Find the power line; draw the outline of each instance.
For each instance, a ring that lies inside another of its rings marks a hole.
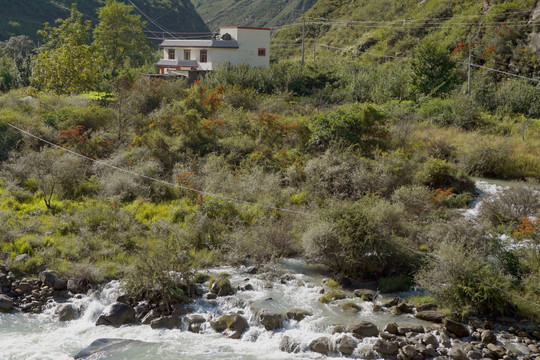
[[[522,79],[535,82],[539,82],[540,84],[540,79],[536,79],[527,77],[521,75],[515,74],[508,72],[479,65],[475,64],[471,64],[472,67],[484,69],[486,70],[495,72]]]
[[[271,210],[276,210],[296,214],[312,217],[316,216],[306,212],[271,206],[243,200],[195,189],[177,184],[172,183],[129,170],[109,164],[99,160],[94,159],[61,146],[37,136],[14,125],[6,122],[5,124],[18,131],[53,147],[60,149],[66,152],[89,161],[93,163],[132,175],[140,177],[151,181],[165,184],[170,186],[197,193],[206,196],[218,198],[238,203],[258,206],[264,208]]]
[[[168,34],[172,37],[176,39],[178,39],[173,35],[166,29],[160,25],[155,21],[147,15],[141,10],[130,0],[128,0],[131,5],[136,9],[145,17],[152,23],[161,30]]]

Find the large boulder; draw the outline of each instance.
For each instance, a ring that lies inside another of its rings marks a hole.
[[[416,311],[419,312],[428,311],[432,311],[437,310],[438,306],[437,304],[433,303],[427,303],[425,304],[421,304],[416,306]]]
[[[354,336],[358,338],[369,337],[377,336],[379,333],[379,331],[376,325],[370,322],[365,321],[361,321],[361,322],[356,323],[349,326],[348,329],[349,332],[353,333]]]
[[[398,345],[394,342],[381,340],[382,339],[378,339],[373,346],[373,350],[377,352],[382,355],[390,356],[394,356],[398,354],[399,349]]]
[[[296,321],[300,321],[304,319],[304,318],[308,316],[312,316],[312,313],[308,312],[310,311],[302,310],[291,310],[286,312],[286,315],[288,319],[291,319]]]
[[[226,296],[233,295],[234,291],[230,282],[226,275],[220,275],[213,281],[210,290],[212,294],[219,297],[220,296]]]
[[[63,322],[68,321],[74,320],[78,315],[78,311],[76,307],[72,304],[68,303],[64,303],[57,306],[55,313],[58,317],[59,321]]]
[[[470,335],[469,330],[467,326],[461,323],[448,319],[447,319],[445,323],[445,328],[451,333],[459,337],[466,337]]]
[[[448,355],[451,359],[456,360],[466,360],[468,359],[467,355],[463,349],[461,347],[455,346],[449,350]]]
[[[494,344],[497,342],[497,339],[495,335],[489,330],[483,330],[481,334],[481,339],[482,343],[487,344],[491,343]]]
[[[366,289],[357,289],[354,291],[354,295],[361,298],[362,300],[367,301],[374,301],[376,297],[376,293],[374,290]]]
[[[423,357],[420,352],[415,346],[411,345],[407,345],[399,349],[399,353],[398,358],[400,358],[404,360],[419,360],[423,359]]]
[[[270,331],[282,328],[283,326],[283,318],[282,314],[276,313],[272,313],[266,310],[264,310],[259,313],[259,322],[264,326],[267,331]]]
[[[224,333],[228,337],[234,339],[240,339],[242,334],[250,327],[246,319],[242,316],[238,314],[231,314],[229,315],[225,315],[216,320],[210,322],[211,327],[217,332]]]
[[[327,337],[321,337],[312,341],[309,346],[312,351],[325,355],[328,355],[329,352],[331,347],[331,340]]]
[[[45,270],[39,274],[39,278],[42,283],[47,286],[55,290],[63,290],[67,289],[67,282],[60,278],[57,274],[50,270]]]
[[[2,294],[0,294],[0,312],[7,313],[11,312],[11,311],[13,308],[13,300],[9,296]]]
[[[181,326],[181,317],[177,315],[172,315],[168,316],[165,316],[159,317],[149,322],[152,329],[158,329],[162,328],[167,329],[171,329],[180,328]]]
[[[106,308],[97,320],[96,322],[96,326],[103,325],[118,327],[125,324],[135,323],[135,310],[130,306],[126,304],[118,302],[115,302]]]
[[[337,340],[336,342],[337,350],[343,354],[346,355],[351,355],[354,351],[358,344],[358,341],[352,337],[345,335]]]
[[[301,348],[301,343],[295,339],[292,339],[292,338],[288,336],[284,336],[281,341],[280,344],[280,350],[285,352],[292,353],[296,353],[300,352]]]
[[[445,317],[445,315],[437,311],[429,310],[425,310],[427,311],[422,311],[415,314],[415,317],[422,320],[438,323],[442,323]]]
[[[86,348],[82,350],[74,356],[74,359],[82,359],[86,358],[91,359],[102,359],[109,358],[111,354],[117,351],[120,352],[131,346],[136,343],[143,344],[143,342],[135,340],[117,339],[109,339],[101,338],[103,339],[98,339],[93,342]]]
[[[425,331],[422,325],[418,324],[410,323],[399,323],[398,326],[397,330],[398,334],[403,335],[404,335],[410,332],[417,333],[424,333]]]
[[[203,324],[207,321],[206,320],[204,316],[195,314],[188,317],[189,326],[188,327],[188,331],[195,333],[199,333]]]

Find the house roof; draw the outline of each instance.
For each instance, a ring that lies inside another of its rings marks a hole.
[[[165,59],[161,59],[156,63],[157,66],[161,66],[182,67],[198,67],[198,62],[194,60],[178,60],[172,59],[174,60]]]
[[[184,47],[207,48],[230,48],[235,49],[239,48],[238,42],[234,40],[216,40],[164,40],[160,45],[160,47]]]

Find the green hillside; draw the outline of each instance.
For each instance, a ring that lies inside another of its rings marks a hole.
[[[52,23],[55,19],[68,17],[71,4],[75,0],[20,0],[16,1],[8,0],[0,0],[0,6],[2,10],[0,14],[0,40],[5,40],[11,36],[24,35],[37,39],[36,31],[42,28],[44,22]],[[188,0],[153,0],[149,1],[139,0],[133,0],[134,4],[147,15],[153,19],[162,27],[171,32],[205,32],[209,30]],[[97,18],[96,9],[102,6],[105,1],[97,0],[77,0],[79,10],[89,19],[95,21]],[[143,17],[148,22],[147,30],[155,32],[156,36],[161,36],[163,31]],[[154,33],[148,32],[151,37]]]
[[[295,20],[316,3],[316,0],[209,0],[191,0],[197,11],[207,24],[213,29],[223,25],[262,26],[273,26],[285,24]]]
[[[419,43],[430,41],[453,52],[459,44],[472,43],[473,58],[480,62],[488,60],[509,65],[512,71],[521,72],[525,68],[530,76],[539,68],[538,53],[540,48],[537,33],[540,28],[540,14],[537,0],[491,1],[487,2],[474,0],[453,1],[443,0],[406,0],[402,1],[390,0],[357,0],[353,2],[344,0],[320,0],[305,14],[307,18],[306,37],[308,43],[315,41],[318,45],[327,45],[345,49],[345,53],[356,54],[367,52],[378,55],[399,56],[407,56]],[[297,23],[277,31],[274,35],[274,44],[300,43],[302,31],[301,24]],[[299,46],[276,47],[275,56],[299,56]],[[332,56],[320,46],[317,50],[320,58]],[[332,49],[330,53],[335,53],[337,49]]]

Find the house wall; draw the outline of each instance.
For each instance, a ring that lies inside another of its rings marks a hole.
[[[234,65],[244,62],[246,62],[255,67],[260,66],[269,67],[270,43],[270,31],[262,29],[251,29],[231,27],[224,27],[219,29],[221,35],[228,33],[232,36],[232,38],[237,40],[239,44],[239,49],[235,50],[234,54],[227,60],[233,65]],[[258,56],[258,49],[265,48],[266,50],[266,56]]]

